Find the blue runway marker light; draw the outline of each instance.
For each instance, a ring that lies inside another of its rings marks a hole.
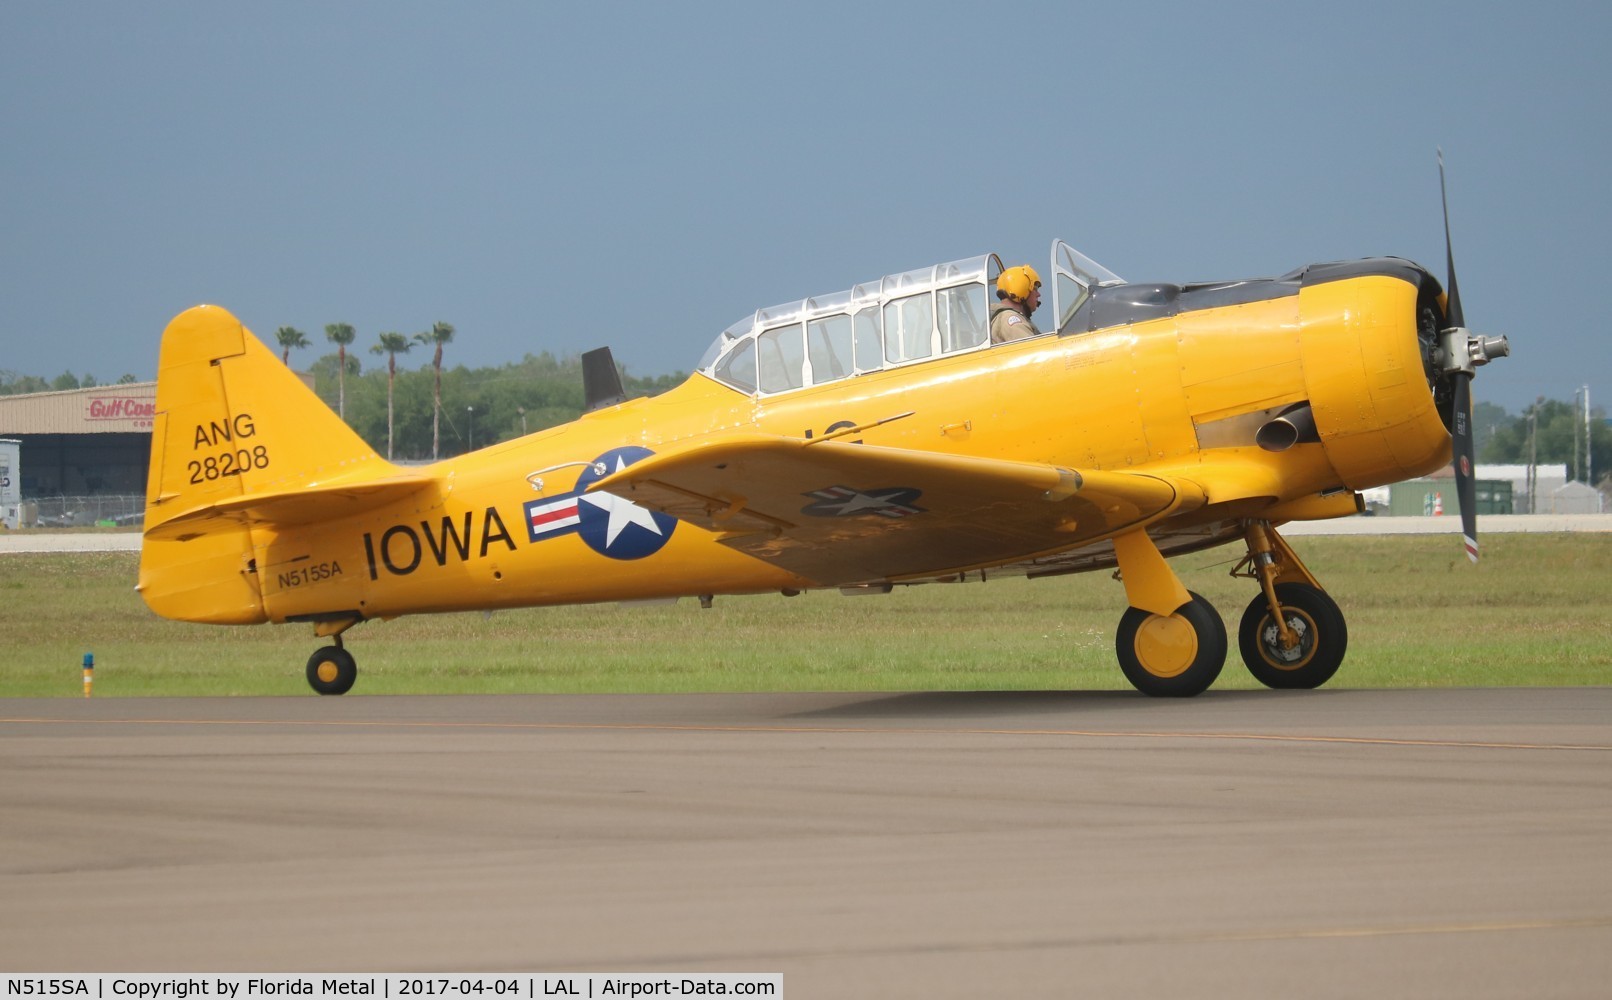
[[[91,693],[94,663],[93,653],[87,651],[83,657],[83,683],[84,697],[87,698],[91,697]]]

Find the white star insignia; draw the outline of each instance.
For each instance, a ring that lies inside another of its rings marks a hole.
[[[607,548],[614,543],[621,532],[629,524],[636,524],[661,537],[664,533],[654,519],[651,511],[623,498],[609,493],[597,492],[582,495],[579,499],[609,513],[605,544]],[[619,456],[615,471],[622,471],[627,465]]]
[[[858,492],[837,505],[824,505],[832,508],[837,516],[844,516],[863,511],[888,509],[894,505],[886,498],[873,496]]]

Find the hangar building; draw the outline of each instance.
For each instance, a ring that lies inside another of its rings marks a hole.
[[[21,501],[114,496],[141,497],[145,494],[155,408],[155,382],[121,384],[55,392],[0,396],[0,438],[18,442],[18,459],[6,474]]]

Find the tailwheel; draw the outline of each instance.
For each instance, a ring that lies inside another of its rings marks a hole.
[[[352,656],[339,646],[327,646],[319,649],[310,658],[307,665],[307,679],[312,688],[321,695],[341,695],[350,690],[356,681],[356,662]]]
[[[1201,595],[1189,592],[1192,599],[1167,617],[1132,606],[1121,617],[1116,636],[1116,652],[1122,670],[1129,681],[1142,693],[1157,697],[1191,697],[1207,689],[1220,674],[1227,652],[1227,633],[1223,622],[1213,606]]]
[[[1239,644],[1242,657],[1253,676],[1266,686],[1276,689],[1312,689],[1320,686],[1332,677],[1342,662],[1347,646],[1347,629],[1342,611],[1328,594],[1316,587],[1301,583],[1275,584],[1275,594],[1291,639],[1291,643],[1285,643],[1269,602],[1263,592],[1255,597],[1244,612],[1239,628]]]

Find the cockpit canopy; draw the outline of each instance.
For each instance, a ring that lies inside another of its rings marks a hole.
[[[842,291],[760,309],[724,330],[705,352],[696,370],[742,392],[770,395],[942,357],[989,348],[989,308],[1003,263],[995,253],[888,276]],[[1053,306],[1059,329],[1096,286],[1123,283],[1121,279],[1059,241],[1053,244]]]

